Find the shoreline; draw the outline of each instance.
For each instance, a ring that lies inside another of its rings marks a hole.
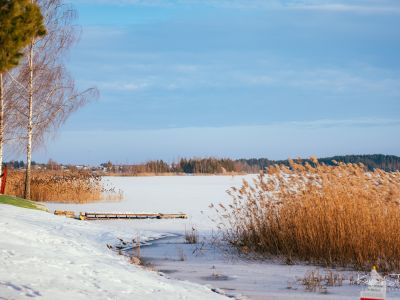
[[[241,176],[259,174],[257,173],[233,172],[228,172],[226,173],[136,173],[138,174],[131,173],[125,174],[127,173],[105,173],[98,176],[107,177],[168,177],[168,176],[172,177],[176,176],[177,177],[183,176],[181,177],[202,176]]]
[[[224,251],[201,237],[200,243],[194,244],[186,243],[183,235],[177,235],[155,240],[150,244],[140,248],[140,258],[145,269],[149,268],[170,279],[191,282],[205,286],[209,286],[211,290],[234,299],[270,300],[274,299],[321,300],[330,300],[335,299],[346,300],[355,299],[361,290],[361,286],[350,285],[348,280],[341,286],[333,286],[328,288],[328,296],[317,292],[307,292],[298,279],[317,269],[321,272],[340,274],[348,278],[357,274],[356,270],[333,269],[299,262],[293,265],[288,265],[275,259],[258,260],[244,259]],[[391,299],[397,299],[398,294],[390,292]]]

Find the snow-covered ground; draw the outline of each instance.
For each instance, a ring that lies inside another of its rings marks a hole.
[[[5,205],[0,205],[0,299],[130,299],[220,299],[225,298],[203,286],[181,281],[168,280],[154,272],[150,272],[134,265],[129,264],[125,258],[111,251],[106,247],[106,243],[115,243],[118,237],[131,237],[131,233],[126,231],[112,231],[101,225],[60,217],[44,212],[31,210]],[[160,237],[160,235],[149,232],[142,232],[142,241]]]
[[[293,299],[300,300],[311,299],[326,300],[337,299],[344,300],[357,299],[362,287],[345,284],[341,287],[328,288],[328,294],[311,293],[305,292],[303,286],[293,283],[315,267],[302,265],[288,266],[278,261],[247,261],[239,260],[208,244],[189,245],[184,243],[182,235],[193,226],[200,231],[201,239],[215,229],[215,224],[209,219],[213,217],[213,210],[208,207],[210,203],[229,203],[230,199],[225,191],[232,186],[240,186],[242,179],[251,180],[255,175],[242,176],[187,176],[165,177],[110,177],[105,179],[118,189],[123,190],[125,198],[119,202],[102,202],[82,205],[60,204],[46,204],[50,210],[59,209],[79,211],[112,212],[149,212],[172,213],[183,212],[189,215],[188,220],[163,220],[91,221],[89,227],[87,222],[77,221],[51,216],[46,216],[52,223],[49,234],[62,237],[61,250],[65,248],[63,244],[82,246],[83,252],[90,252],[89,258],[83,257],[72,264],[68,263],[72,258],[64,259],[68,262],[61,268],[67,268],[68,272],[79,264],[86,271],[72,275],[79,277],[85,290],[87,282],[102,289],[113,288],[113,283],[108,282],[103,285],[104,278],[117,278],[123,281],[117,285],[122,294],[124,289],[119,287],[131,279],[125,279],[126,273],[132,273],[142,287],[154,279],[154,292],[149,296],[162,295],[162,299],[168,299],[168,289],[179,297],[210,299],[217,296],[206,289],[184,283],[169,282],[150,273],[143,275],[143,271],[133,266],[129,265],[103,246],[107,243],[112,244],[119,237],[128,241],[140,236],[141,242],[146,241],[152,245],[141,248],[141,257],[155,269],[163,272],[166,277],[194,282],[212,287],[237,298],[262,299]],[[388,299],[400,299],[398,291],[390,291]],[[0,269],[0,300],[2,287],[7,284]],[[69,253],[62,255],[54,253],[49,256],[57,260],[62,256],[69,257]],[[140,288],[133,295],[143,294],[146,288]],[[97,291],[91,298],[96,299],[100,297],[101,292]],[[166,288],[156,293],[159,285]],[[95,266],[98,273],[92,271],[91,265]],[[29,239],[24,242],[25,246],[31,243]],[[88,245],[92,245],[90,251],[85,250]],[[345,271],[341,274],[348,276],[349,272]],[[186,296],[185,291],[190,292],[190,296]],[[1,231],[0,241],[4,240]],[[148,298],[146,295],[136,299]],[[59,270],[57,276],[63,276]],[[144,283],[139,279],[146,278]],[[103,260],[111,261],[103,264]],[[288,282],[292,288],[288,290]],[[31,220],[26,225],[31,226]],[[6,252],[0,255],[10,255]],[[92,253],[102,253],[97,256]],[[90,280],[84,280],[88,275]],[[90,242],[86,241],[88,235]],[[325,269],[320,269],[323,274]],[[123,299],[123,296],[115,298]]]

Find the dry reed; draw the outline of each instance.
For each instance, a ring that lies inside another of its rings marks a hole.
[[[400,271],[400,172],[389,173],[378,169],[369,173],[362,164],[338,164],[334,167],[318,163],[317,159],[312,159],[312,164],[302,164],[291,161],[289,167],[281,165],[269,168],[267,174],[260,174],[252,184],[245,181],[240,189],[233,188],[228,191],[234,201],[227,207],[221,205],[217,208],[221,217],[219,226],[222,230],[227,241],[245,253],[284,256],[289,263],[294,259],[331,266],[351,266],[361,269],[370,269],[372,265],[378,265],[381,270]]]
[[[31,185],[31,199],[35,201],[52,202],[79,203],[84,203],[105,200],[118,200],[122,199],[122,193],[111,188],[105,188],[101,180],[101,177],[89,171],[59,171],[41,170],[32,172]],[[9,173],[7,180],[6,190],[6,194],[23,197],[24,191],[24,172],[18,171],[14,171]]]
[[[193,227],[192,228],[192,229],[188,231],[188,230],[185,229],[185,235],[184,235],[186,243],[189,244],[197,244],[199,239],[199,234],[197,230]]]

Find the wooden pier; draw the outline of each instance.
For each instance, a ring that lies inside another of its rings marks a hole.
[[[103,212],[99,213],[93,212],[82,212],[76,217],[75,212],[71,211],[67,211],[55,210],[54,213],[56,215],[83,220],[101,220],[124,219],[187,219],[187,215],[182,213],[174,214],[150,213],[107,213]]]
[[[149,213],[101,213],[85,212],[81,212],[79,218],[82,220],[101,220],[124,219],[187,219],[187,215],[182,213],[176,214],[171,214],[153,213],[147,214]]]

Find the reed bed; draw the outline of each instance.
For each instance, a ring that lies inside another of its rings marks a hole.
[[[227,207],[221,204],[217,210],[220,216],[219,225],[225,239],[243,253],[249,254],[281,256],[288,262],[298,260],[330,266],[350,266],[360,269],[368,270],[375,264],[383,271],[400,271],[400,172],[386,172],[378,169],[369,173],[362,164],[349,164],[337,163],[334,167],[321,164],[315,159],[310,163],[302,164],[291,160],[289,168],[283,165],[270,167],[266,174],[262,173],[251,183],[244,181],[241,188],[231,188],[228,192],[232,198],[232,203]]]
[[[121,200],[123,196],[121,191],[117,191],[113,188],[107,187],[102,182],[101,177],[89,171],[58,171],[43,170],[32,172],[31,187],[31,199],[35,201],[50,202],[79,203],[85,203],[103,200]],[[6,189],[6,194],[21,197],[24,195],[24,172],[15,171],[8,174]]]

